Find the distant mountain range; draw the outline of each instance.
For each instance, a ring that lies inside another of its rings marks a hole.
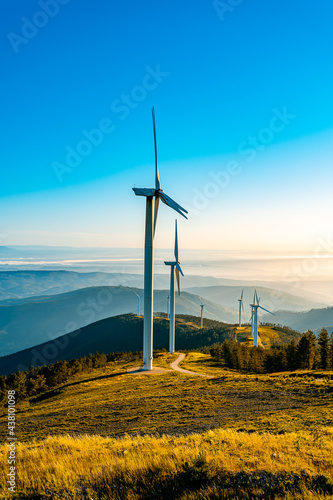
[[[240,298],[242,289],[244,289],[243,301],[245,309],[249,311],[249,305],[253,302],[254,286],[207,286],[205,287],[191,287],[185,289],[190,293],[201,296],[206,299],[212,300],[216,303],[233,309],[237,308],[238,300]],[[260,286],[257,289],[258,296],[260,297],[260,304],[265,308],[273,312],[277,310],[298,311],[306,311],[312,308],[321,307],[322,304],[280,291]]]
[[[0,358],[0,376],[22,370],[28,370],[31,365],[36,367],[53,363],[57,361],[74,359],[96,353],[127,352],[133,352],[142,351],[143,319],[132,314],[127,314],[101,320],[53,340],[13,354]],[[233,338],[235,330],[233,326],[208,319],[205,328],[202,332],[198,326],[200,320],[191,316],[176,317],[176,345],[178,349],[198,348],[218,341],[222,342],[226,338]],[[154,349],[168,348],[169,329],[169,322],[164,318],[154,318]]]
[[[24,298],[45,295],[54,295],[94,286],[123,286],[143,288],[143,276],[138,274],[96,272],[79,272],[63,270],[56,271],[38,270],[28,270],[26,271],[0,271],[0,301],[10,299]],[[202,276],[185,276],[182,280],[183,288],[187,287],[221,285],[234,284],[233,280],[228,280]],[[169,289],[170,283],[170,279],[169,274],[154,274],[154,289]]]
[[[63,270],[55,271],[33,270],[25,271],[0,271],[0,301],[11,299],[17,299],[47,295],[56,295],[94,286],[123,286],[139,288],[143,288],[143,276],[139,274],[96,272],[79,272]],[[253,283],[206,276],[185,275],[182,279],[182,289],[194,294],[200,295],[227,308],[237,309],[237,300],[240,296],[242,288],[244,288],[244,305],[248,305],[253,298]],[[267,301],[266,308],[300,311],[323,307],[328,305],[325,301],[319,302],[283,291],[279,291],[272,286],[257,286],[263,304]],[[154,289],[169,289],[169,274],[154,274]]]
[[[330,332],[332,331],[333,319],[333,307],[328,307],[330,308],[315,309],[305,312],[276,311],[275,316],[273,316],[266,314],[262,316],[262,321],[288,326],[293,329],[302,332],[309,330],[314,330],[317,334],[321,328],[326,328]]]
[[[63,294],[37,297],[25,299],[13,299],[1,302],[0,307],[0,357],[55,338],[102,319],[121,314],[136,313],[138,309],[138,302],[132,288],[122,287],[90,287]],[[200,297],[186,292],[182,292],[181,296],[176,295],[176,314],[200,315]],[[205,317],[234,324],[237,320],[237,312],[206,300]],[[154,312],[166,312],[168,290],[155,290],[154,295]],[[142,296],[142,290],[136,289],[134,290]],[[142,298],[140,312],[144,311]]]
[[[16,250],[13,248],[5,246],[0,246],[0,256],[6,256],[10,257],[18,254],[17,250]]]

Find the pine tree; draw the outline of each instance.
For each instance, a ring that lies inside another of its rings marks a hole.
[[[315,364],[316,354],[316,348],[315,343],[316,337],[312,331],[309,331],[305,333],[304,332],[297,346],[297,360],[300,368],[305,369],[313,369]]]
[[[300,366],[298,360],[297,349],[297,345],[295,339],[292,339],[290,343],[288,345],[286,350],[287,362],[287,369],[291,371],[297,370]]]
[[[330,352],[329,338],[328,333],[326,329],[322,328],[320,332],[318,340],[320,357],[320,367],[323,369],[327,369],[329,366],[330,356]]]
[[[330,335],[329,348],[329,367],[332,368],[333,368],[333,330]]]

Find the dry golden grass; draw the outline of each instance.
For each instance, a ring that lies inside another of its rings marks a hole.
[[[324,428],[317,434],[302,432],[279,435],[238,432],[220,429],[204,433],[175,438],[166,436],[158,437],[134,437],[126,436],[119,439],[103,438],[99,436],[87,436],[77,437],[63,436],[49,437],[42,441],[33,441],[26,444],[18,443],[17,451],[18,457],[17,469],[19,473],[17,489],[20,498],[76,498],[140,499],[150,491],[152,498],[160,498],[156,489],[170,483],[170,479],[183,474],[191,487],[193,476],[187,476],[185,463],[194,465],[200,456],[204,466],[196,465],[200,475],[205,467],[209,473],[211,494],[214,495],[214,481],[217,485],[222,478],[242,474],[253,481],[263,477],[267,478],[282,477],[287,473],[289,477],[304,478],[317,477],[321,475],[332,477],[333,471],[333,428]],[[194,496],[190,486],[188,494],[180,491],[174,498],[222,498],[213,496]],[[4,447],[2,447],[2,466],[6,469]],[[3,473],[1,479],[1,486],[6,492],[5,478]],[[322,496],[310,496],[298,498],[325,498]],[[9,498],[2,493],[0,499]],[[288,498],[297,498],[296,493]]]
[[[89,374],[80,374],[56,394],[43,399],[19,402],[17,406],[17,491],[19,500],[84,499],[88,500],[209,499],[298,499],[319,500],[332,497],[333,455],[333,394],[329,391],[332,372],[301,372],[261,375],[243,374],[221,368],[207,354],[189,353],[182,365],[186,369],[212,375],[212,380],[173,372],[148,377],[126,375],[125,370],[138,364],[138,359],[117,361],[104,369],[95,369]],[[0,499],[8,498],[5,481],[8,470],[6,450],[3,445],[0,449]],[[166,368],[178,355],[162,354],[155,364]],[[3,407],[0,418],[0,427],[6,429],[6,411]]]

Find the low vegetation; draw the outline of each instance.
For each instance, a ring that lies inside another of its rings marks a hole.
[[[313,432],[290,433],[279,435],[239,432],[221,429],[177,438],[166,436],[123,437],[119,439],[103,438],[99,436],[87,436],[75,437],[65,436],[49,437],[44,440],[18,445],[18,467],[20,474],[17,498],[28,500],[75,499],[125,500],[148,499],[229,499],[242,498],[263,499],[332,498],[333,492],[332,474],[333,438],[333,428],[325,428],[317,434]],[[7,498],[2,494],[0,498]]]
[[[210,378],[192,376],[174,371],[165,371],[157,375],[129,374],[127,370],[141,364],[140,354],[121,353],[110,356],[98,354],[70,362],[58,363],[25,373],[26,379],[16,389],[20,393],[16,411],[17,461],[17,493],[11,497],[18,500],[84,499],[89,500],[133,500],[164,499],[193,500],[228,499],[316,500],[333,499],[333,399],[332,340],[322,331],[318,341],[309,332],[290,342],[304,362],[301,369],[258,374],[253,367],[230,367],[233,349],[250,349],[230,336],[221,343],[215,343],[211,355],[208,348],[188,353],[181,366],[191,371],[209,375]],[[3,444],[0,450],[3,471],[0,475],[0,499],[7,499],[6,476],[6,448]],[[161,351],[155,353],[154,365],[167,369],[177,356]],[[253,357],[257,351],[266,356],[288,351],[288,347],[273,342],[270,349],[251,349]],[[201,333],[195,318],[180,317],[184,330],[192,323],[193,332]],[[0,408],[0,426],[5,442],[7,419],[5,405]],[[20,372],[4,379],[3,393],[22,376]],[[39,382],[39,377],[44,377],[47,387]],[[207,331],[212,332],[214,325],[207,325]]]

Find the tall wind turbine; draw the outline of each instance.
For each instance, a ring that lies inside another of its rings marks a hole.
[[[205,305],[205,304],[202,303],[202,300],[200,305],[201,311],[201,329],[203,329],[203,309]]]
[[[143,370],[152,370],[153,366],[153,269],[154,257],[153,246],[156,227],[159,204],[160,200],[165,204],[186,218],[187,211],[163,192],[161,188],[158,165],[155,117],[154,108],[152,108],[152,113],[154,140],[155,162],[155,188],[133,188],[135,195],[146,197],[145,243],[144,260],[144,317],[143,340]],[[153,214],[153,198],[155,202],[154,205],[154,217]]]
[[[138,299],[138,314],[136,315],[140,316],[140,295],[136,292],[134,291],[136,290],[132,290],[137,297]]]
[[[169,316],[170,312],[169,314],[170,308],[170,295],[168,295],[166,301],[167,299],[167,319],[169,319]]]
[[[174,276],[176,275],[178,289],[178,293],[180,296],[180,273],[183,277],[184,275],[180,266],[178,254],[178,242],[177,223],[177,219],[175,222],[175,240],[174,253],[175,261],[163,262],[167,265],[171,267],[170,280],[170,312],[169,335],[169,352],[174,354],[175,350],[175,289]]]
[[[254,338],[253,345],[258,348],[258,330],[259,322],[258,309],[261,309],[273,315],[275,315],[275,314],[266,309],[261,306],[260,305],[260,300],[257,293],[256,289],[255,288],[254,300],[252,305],[251,303],[252,313],[252,319],[251,317],[253,332],[253,340]]]
[[[243,298],[243,292],[244,290],[242,289],[241,297],[242,298],[238,299],[239,305],[239,328],[241,328],[242,324],[242,310],[244,313]]]

